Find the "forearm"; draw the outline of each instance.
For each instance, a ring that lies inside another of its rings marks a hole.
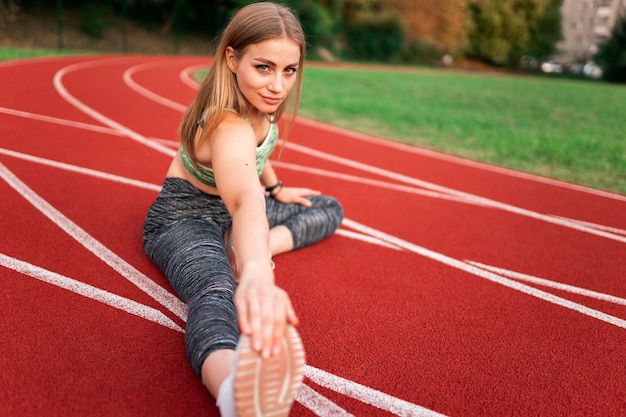
[[[241,202],[233,213],[232,233],[233,243],[237,256],[238,268],[240,272],[239,280],[256,279],[273,282],[274,277],[271,265],[269,242],[269,228],[265,211],[265,202],[261,192],[256,195],[243,197]]]
[[[266,188],[274,185],[278,183],[279,179],[270,162],[271,161],[268,161],[265,166],[263,171],[261,175],[261,179]]]

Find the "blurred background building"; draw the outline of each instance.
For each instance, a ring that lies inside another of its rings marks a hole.
[[[555,59],[560,62],[567,63],[584,62],[590,60],[598,50],[598,46],[610,36],[612,29],[618,18],[626,12],[626,0],[564,0],[561,8],[563,40],[557,43],[557,52]]]

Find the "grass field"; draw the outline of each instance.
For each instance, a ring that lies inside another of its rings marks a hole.
[[[308,67],[305,74],[300,115],[366,133],[516,169],[626,194],[626,86],[588,81],[578,81],[552,78],[478,73],[466,73],[442,70],[385,71],[381,70],[336,69]]]
[[[60,55],[73,55],[80,54],[80,51],[48,49],[30,49],[16,48],[0,47],[0,61],[10,60],[33,57],[41,56]]]
[[[626,86],[587,81],[578,81],[553,78],[421,69],[383,69],[327,68],[313,65],[306,67],[300,115],[353,130],[515,169],[626,194],[626,135],[624,128],[626,117]],[[0,59],[14,59],[35,55],[46,55],[57,51],[0,49]]]

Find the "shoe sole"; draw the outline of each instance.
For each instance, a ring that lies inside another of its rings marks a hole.
[[[235,374],[235,401],[238,417],[283,417],[288,416],[296,394],[302,382],[305,363],[305,354],[302,342],[298,333],[294,327],[288,326],[287,334],[283,340],[282,352],[268,358],[264,358],[251,348],[249,337],[242,336],[239,348],[239,357]]]

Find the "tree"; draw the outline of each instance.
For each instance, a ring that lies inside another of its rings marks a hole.
[[[551,56],[556,50],[556,43],[562,39],[562,15],[560,10],[564,0],[548,0],[543,12],[535,21],[531,22],[530,31],[530,37],[528,47],[524,54],[537,58],[539,60],[543,60]]]
[[[465,37],[466,11],[467,0],[381,0],[383,8],[392,8],[400,12],[410,41],[418,41],[425,44],[433,45],[445,53],[455,54],[462,49]]]
[[[320,46],[329,48],[338,30],[338,21],[333,18],[340,6],[340,0],[280,0],[279,2],[293,9],[297,15],[303,27],[307,37],[307,48],[311,49]],[[246,5],[258,2],[258,0],[234,0],[232,11],[233,12]]]
[[[593,59],[603,68],[603,79],[612,82],[618,82],[622,83],[626,82],[626,13],[620,16],[613,27],[610,37],[605,42],[600,45],[598,52]]]
[[[560,37],[560,14],[559,10],[562,0],[469,0],[468,51],[469,55],[486,61],[498,64],[518,65],[520,56],[531,53],[544,55],[553,48],[556,42]]]
[[[515,46],[526,44],[528,35],[523,17],[515,12],[514,0],[470,0],[469,9],[468,45],[469,47],[468,54],[472,57],[500,65],[505,64],[511,51]]]
[[[368,60],[388,62],[397,59],[401,53],[404,46],[405,36],[405,31],[401,15],[397,10],[387,9],[380,0],[346,0],[343,5],[342,20],[346,46],[346,54],[349,58],[359,60]]]
[[[19,14],[20,10],[17,0],[0,0],[0,28],[4,25],[12,22],[16,19],[18,14]]]

